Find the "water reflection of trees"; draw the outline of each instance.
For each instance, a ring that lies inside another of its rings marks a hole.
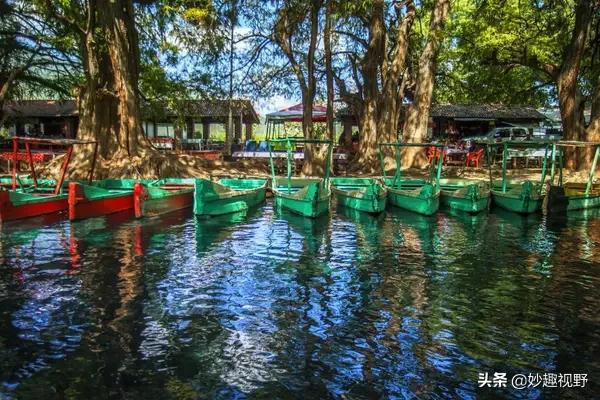
[[[245,395],[277,397],[294,393],[311,397],[450,396],[459,392],[474,396],[477,371],[526,371],[598,369],[593,358],[599,342],[597,313],[600,297],[594,290],[598,275],[592,267],[598,263],[599,219],[570,220],[557,225],[540,218],[524,219],[496,212],[476,217],[441,213],[430,218],[395,210],[380,218],[339,210],[330,218],[311,220],[291,215],[276,215],[268,208],[242,219],[202,220],[185,215],[141,221],[89,220],[48,236],[63,243],[58,269],[75,271],[73,275],[63,274],[49,286],[64,288],[64,279],[80,282],[68,295],[73,308],[54,311],[52,324],[78,327],[80,337],[69,350],[61,349],[64,360],[51,360],[51,368],[37,370],[16,392],[20,398],[37,398],[52,385],[58,396],[93,397],[166,397],[176,394],[232,397]],[[0,283],[18,297],[0,306],[13,317],[16,310],[28,310],[29,293],[5,275]],[[12,317],[0,320],[3,330],[2,361],[21,360],[20,356],[6,358],[8,346],[23,347]],[[3,263],[28,257],[14,254],[3,236]],[[49,245],[36,240],[34,245],[25,239],[28,255]],[[47,338],[65,336],[59,329]]]
[[[2,257],[0,280],[0,305],[2,341],[5,346],[0,346],[2,390],[15,390],[19,398],[43,398],[43,388],[29,384],[45,374],[50,366],[67,358],[80,344],[82,330],[85,324],[85,311],[79,307],[78,300],[82,285],[80,277],[76,275],[70,263],[68,245],[69,230],[66,223],[46,225],[32,224],[37,221],[25,221],[21,224],[3,226],[1,241],[2,245]],[[46,382],[46,388],[53,387]]]

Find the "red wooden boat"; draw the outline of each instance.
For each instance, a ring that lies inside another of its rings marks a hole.
[[[51,139],[20,137],[12,137],[13,149],[11,160],[12,164],[12,174],[11,183],[0,185],[0,221],[8,221],[34,217],[63,212],[68,209],[68,197],[63,191],[64,180],[75,144],[94,144],[94,153],[91,168],[89,174],[89,181],[93,179],[97,150],[97,142],[89,141],[62,139]],[[32,151],[32,145],[39,146],[49,145],[66,147],[66,151],[61,168],[60,178],[56,181],[38,180],[35,168],[35,155]],[[23,161],[22,153],[19,152],[19,144],[24,144],[26,157],[30,168],[31,177],[23,180],[17,176],[19,161]]]
[[[102,216],[134,209],[134,186],[137,180],[121,179],[105,179],[88,184],[84,184],[76,182],[69,182],[68,202],[69,216],[69,220],[77,220]]]
[[[156,216],[191,207],[194,201],[194,179],[187,179],[168,178],[152,181],[141,181],[135,184],[134,189],[134,204],[135,216],[138,218]]]
[[[41,192],[23,193],[15,192],[7,190],[0,190],[0,221],[9,221],[40,216],[60,212],[66,211],[68,207],[67,195],[51,195],[45,198]]]

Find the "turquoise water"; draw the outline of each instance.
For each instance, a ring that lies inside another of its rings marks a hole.
[[[73,223],[62,221],[46,225],[10,224],[3,227],[0,242],[0,398],[28,399],[210,399],[254,399],[497,398],[590,398],[600,394],[600,214],[573,214],[568,220],[547,220],[540,216],[524,217],[499,211],[475,217],[440,213],[428,218],[395,209],[378,218],[340,210],[315,221],[275,212],[270,203],[249,214],[198,220],[188,212],[136,222],[124,214]],[[588,381],[585,388],[557,389],[529,388],[525,390],[478,388],[479,372],[531,373],[586,373]]]

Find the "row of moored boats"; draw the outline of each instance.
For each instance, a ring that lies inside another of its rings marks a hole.
[[[331,196],[335,196],[339,206],[375,214],[383,212],[388,204],[424,215],[433,215],[442,206],[458,211],[476,213],[486,210],[492,204],[516,213],[527,214],[539,211],[544,207],[548,211],[568,211],[600,207],[600,184],[594,182],[596,165],[600,154],[600,146],[596,147],[594,159],[587,183],[562,183],[562,167],[558,169],[558,185],[554,184],[556,172],[555,164],[556,144],[552,145],[552,163],[548,182],[546,159],[542,167],[541,180],[512,181],[507,178],[506,167],[508,144],[504,144],[503,168],[502,179],[485,181],[462,179],[441,179],[442,161],[434,159],[428,179],[414,179],[401,176],[401,168],[397,168],[393,177],[384,176],[379,178],[343,177],[328,177],[330,153],[326,159],[324,178],[304,178],[292,177],[291,159],[288,159],[287,176],[276,176],[272,157],[271,164],[273,175],[270,179],[222,179],[215,181],[200,178],[128,179],[113,179],[63,182],[13,176],[0,179],[0,221],[9,221],[51,214],[65,214],[71,220],[79,220],[132,210],[138,218],[155,216],[192,207],[195,215],[212,216],[240,212],[256,206],[264,201],[268,190],[272,192],[276,207],[313,219],[330,211]],[[400,148],[411,144],[387,144],[395,149],[399,166]],[[291,139],[285,139],[286,146],[291,147]],[[329,144],[329,142],[312,140],[313,142]]]

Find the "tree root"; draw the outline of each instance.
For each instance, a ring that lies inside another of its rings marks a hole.
[[[117,153],[110,159],[105,159],[99,156],[96,163],[94,174],[94,179],[122,179],[126,178],[137,179],[153,179],[169,177],[192,178],[209,178],[213,176],[265,176],[269,175],[268,163],[247,161],[229,162],[205,160],[190,155],[155,152],[151,152],[144,156],[125,156]],[[70,162],[66,178],[71,180],[88,179],[91,163],[91,158],[75,157]],[[37,169],[39,176],[54,180],[59,177],[64,156],[59,156],[44,166]]]

